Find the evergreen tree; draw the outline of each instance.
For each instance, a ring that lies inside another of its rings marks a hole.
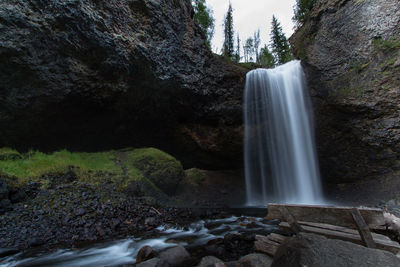
[[[235,55],[236,59],[236,62],[240,62],[241,58],[240,49],[240,41],[241,41],[238,33],[237,35],[237,43]]]
[[[233,14],[232,16],[233,11],[231,3],[229,3],[229,7],[224,21],[224,41],[223,45],[222,54],[226,57],[233,59],[234,51],[234,37],[233,18]]]
[[[245,62],[251,62],[253,61],[254,49],[254,41],[252,37],[249,37],[246,41],[244,46]]]
[[[275,59],[273,55],[269,50],[267,45],[264,46],[264,47],[260,49],[260,52],[258,58],[259,58],[259,62],[258,63],[262,66],[268,68],[273,68],[275,65]]]
[[[256,58],[256,62],[259,63],[259,47],[261,42],[260,37],[260,30],[259,30],[255,32],[254,33],[254,51]]]
[[[193,0],[192,5],[194,9],[194,20],[197,25],[199,25],[206,37],[206,42],[208,47],[211,49],[211,41],[214,34],[214,21],[215,21],[212,15],[212,9],[208,8],[205,2],[205,0]]]
[[[283,64],[293,59],[293,56],[290,49],[289,43],[286,37],[283,32],[279,22],[278,21],[274,15],[272,20],[271,41],[271,45],[272,52],[278,65]]]
[[[294,7],[294,16],[292,19],[293,21],[296,25],[296,27],[299,27],[308,19],[310,10],[312,9],[316,1],[317,0],[296,0],[296,4]]]

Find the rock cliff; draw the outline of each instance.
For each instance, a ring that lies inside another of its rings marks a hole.
[[[373,0],[319,0],[315,5],[308,20],[290,39],[295,54],[301,59],[309,82],[315,110],[318,149],[323,177],[329,182],[344,183],[380,177],[393,177],[399,184],[400,156],[400,5],[398,0],[377,1]]]
[[[193,11],[189,0],[112,0],[108,1],[88,0],[63,1],[59,0],[5,0],[0,2],[0,146],[8,146],[25,149],[32,148],[46,150],[65,148],[79,150],[97,150],[130,146],[155,146],[173,153],[189,165],[195,161],[199,166],[224,167],[241,161],[241,98],[246,70],[212,54],[205,45],[205,38],[197,25],[193,21]]]

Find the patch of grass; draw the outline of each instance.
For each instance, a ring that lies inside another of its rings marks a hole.
[[[0,161],[0,171],[8,175],[18,177],[19,181],[22,182],[27,181],[30,177],[34,180],[37,179],[46,174],[53,173],[64,173],[72,166],[76,168],[78,173],[99,172],[106,172],[121,173],[120,168],[113,162],[115,155],[111,152],[87,153],[73,153],[63,150],[50,154],[46,154],[38,151],[29,153],[18,159],[8,159]]]
[[[374,51],[387,51],[396,49],[400,49],[400,40],[393,38],[385,40],[381,38],[377,38],[373,40]]]
[[[0,148],[0,161],[6,160],[10,160],[17,159],[22,157],[20,153],[17,151],[13,149],[6,147],[4,148]]]

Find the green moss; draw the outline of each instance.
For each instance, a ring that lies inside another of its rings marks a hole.
[[[89,173],[104,172],[110,172],[121,173],[120,168],[114,164],[114,155],[112,152],[90,153],[73,153],[63,150],[51,154],[47,154],[40,152],[31,152],[17,159],[8,159],[0,161],[0,171],[8,175],[17,177],[22,183],[30,178],[34,180],[37,179],[46,174],[53,173],[65,173],[72,165],[79,176]]]
[[[127,166],[129,175],[138,174],[135,169],[137,169],[156,186],[164,192],[168,194],[173,194],[184,175],[182,166],[180,162],[170,155],[155,148],[146,148],[142,149],[137,149],[128,153],[125,165]]]
[[[205,181],[206,175],[198,169],[196,168],[191,168],[193,169],[186,170],[186,176],[189,180],[192,183],[196,185],[198,185]]]

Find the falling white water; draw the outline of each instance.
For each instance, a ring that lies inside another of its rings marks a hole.
[[[273,69],[258,69],[247,73],[244,97],[244,118],[245,126],[244,149],[247,201],[247,205],[265,205],[269,202],[315,204],[321,204],[322,197],[318,163],[316,157],[311,106],[306,89],[305,77],[299,61],[293,61]]]

